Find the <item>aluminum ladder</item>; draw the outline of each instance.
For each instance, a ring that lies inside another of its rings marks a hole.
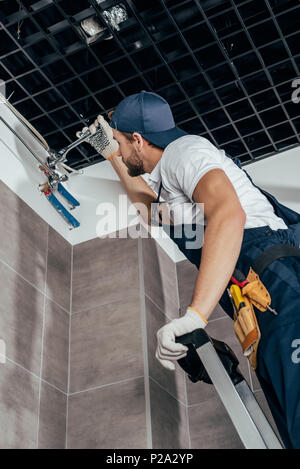
[[[188,347],[188,351],[187,356],[177,361],[186,372],[192,382],[203,381],[210,384],[213,384],[243,444],[246,449],[283,449],[282,445],[275,433],[243,376],[238,369],[238,359],[228,345],[223,342],[219,341],[208,336],[204,329],[198,329],[190,333],[177,338],[175,342],[180,342]]]

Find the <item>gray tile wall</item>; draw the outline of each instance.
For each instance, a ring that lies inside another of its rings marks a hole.
[[[170,319],[176,318],[178,315],[179,301],[178,294],[176,270],[176,265],[157,243],[153,238],[142,238],[143,251],[142,249],[144,272],[145,294],[159,309],[164,311],[165,315]]]
[[[68,422],[68,448],[73,449],[119,449],[146,448],[147,443],[144,386],[144,376],[131,379],[127,379],[121,382],[99,387],[75,394],[69,395]]]
[[[98,306],[112,303],[116,301],[121,301],[139,296],[138,256],[137,247],[137,240],[133,239],[111,238],[101,239],[97,238],[74,246],[73,269],[73,284],[72,307],[72,313],[82,312]]]
[[[0,321],[1,340],[6,343],[6,364],[0,364],[0,448],[67,448],[88,447],[145,448],[147,444],[144,361],[141,322],[141,300],[138,255],[138,241],[129,239],[97,239],[72,247],[4,184],[0,182],[1,209],[0,280],[1,284]]]
[[[68,448],[171,448],[241,448],[242,444],[230,420],[213,387],[204,383],[192,384],[178,365],[175,372],[164,369],[155,358],[157,330],[170,320],[183,314],[191,301],[197,271],[187,260],[175,264],[152,238],[143,238],[142,240],[122,239],[95,239],[74,247],[73,290],[71,325],[70,366],[70,379],[67,432]],[[221,307],[217,306],[211,317],[207,330],[209,334],[229,344],[238,356],[242,370],[250,385],[254,385],[261,402],[266,405],[258,384],[249,373],[248,363],[242,355],[233,331],[232,322],[225,314]]]
[[[0,338],[5,344],[5,359],[1,356],[0,371],[0,448],[65,447],[66,433],[65,429],[66,399],[68,375],[68,365],[71,261],[72,247],[50,227],[26,204],[2,182],[0,182],[0,219],[1,223],[0,268],[1,299],[0,306]]]
[[[39,431],[38,435],[39,439],[39,449],[65,449],[66,445],[66,422],[67,418],[66,414],[67,410],[67,395],[59,391],[58,389],[51,386],[47,382],[42,382],[40,401],[39,424]]]
[[[97,238],[74,246],[73,270],[70,358],[70,383],[68,403],[67,447],[71,449],[80,448],[147,448],[147,435],[144,366],[140,283],[137,239],[113,238],[101,239]]]
[[[152,238],[144,238],[142,242],[142,250],[145,291],[145,302],[147,333],[147,346],[149,370],[150,398],[152,441],[153,448],[171,448],[189,448],[189,427],[185,378],[183,370],[177,367],[175,372],[167,370],[161,366],[155,357],[155,352],[157,343],[156,336],[157,330],[172,319],[179,316],[180,301],[179,297],[176,265]]]
[[[72,247],[6,186],[0,182],[1,207],[0,283],[1,287],[0,318],[0,340],[5,341],[7,362],[0,356],[0,448],[172,448],[241,448],[241,442],[212,386],[202,383],[192,384],[178,365],[175,372],[164,369],[155,358],[157,330],[170,320],[183,314],[191,301],[197,271],[187,260],[175,264],[153,239],[95,239]],[[258,382],[240,351],[240,347],[234,335],[231,321],[218,305],[213,313],[207,329],[210,335],[229,344],[240,360],[242,370],[264,409],[269,411]]]

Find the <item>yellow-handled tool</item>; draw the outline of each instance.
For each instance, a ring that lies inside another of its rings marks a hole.
[[[237,312],[242,308],[245,306],[244,298],[243,298],[240,287],[238,285],[234,284],[232,286],[231,284],[230,290],[231,296],[234,302],[236,309]]]
[[[253,346],[254,346],[259,336],[256,318],[251,305],[247,297],[243,297],[240,287],[235,284],[230,286],[230,294],[235,305],[234,328],[236,335],[242,346],[243,352],[244,355],[250,357],[254,350]]]

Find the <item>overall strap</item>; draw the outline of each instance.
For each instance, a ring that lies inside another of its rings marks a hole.
[[[156,203],[159,203],[160,202],[160,198],[162,187],[162,182],[161,180],[159,187],[158,195],[156,201]]]
[[[155,204],[153,214],[152,212],[151,221],[152,224],[156,224],[161,227],[162,225],[162,218],[161,214],[158,210],[158,205],[160,201],[160,197],[162,188],[162,180],[160,183],[157,197],[154,203]],[[154,218],[156,214],[157,213],[158,213],[159,221],[159,223],[156,222]]]
[[[256,259],[252,267],[255,272],[260,276],[261,276],[265,269],[273,262],[281,258],[288,257],[296,257],[300,258],[300,248],[287,244],[278,244],[273,246],[266,250],[260,255]]]

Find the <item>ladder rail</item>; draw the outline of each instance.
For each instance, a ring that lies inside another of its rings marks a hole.
[[[229,416],[243,444],[246,449],[282,449],[283,447],[280,441],[269,422],[245,379],[238,369],[238,361],[232,350],[223,342],[210,338],[204,329],[198,329],[190,333],[176,338],[176,342],[179,342],[188,346],[188,352],[186,357],[177,361],[188,374],[192,382],[203,381],[214,385],[215,389]]]

